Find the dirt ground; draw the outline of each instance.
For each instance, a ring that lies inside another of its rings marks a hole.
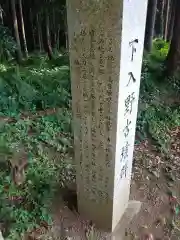
[[[168,154],[163,154],[158,150],[148,141],[143,142],[135,147],[133,172],[130,199],[140,201],[142,204],[141,210],[126,229],[124,239],[131,240],[137,239],[142,240],[176,240],[180,239],[180,127],[171,131],[172,140],[171,147]],[[73,239],[78,240],[83,239],[88,240],[107,239],[111,239],[107,233],[100,232],[87,221],[83,220],[74,210],[73,212],[70,203],[68,206],[69,200],[75,201],[75,193],[73,192],[69,196],[62,199],[64,192],[60,192],[56,197],[56,201],[53,205],[54,226],[47,231],[45,226],[35,232],[31,239],[65,239],[69,240]],[[46,232],[42,234],[44,230]],[[120,240],[120,238],[115,240]]]

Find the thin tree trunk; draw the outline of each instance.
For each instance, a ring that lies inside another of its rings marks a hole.
[[[1,25],[4,25],[3,16],[2,12],[0,12],[0,18],[1,22],[0,20]]]
[[[3,16],[3,10],[0,4],[0,22],[3,26],[4,25]]]
[[[178,71],[180,71],[180,13],[180,1],[178,0],[176,0],[175,11],[175,19],[173,31],[173,35],[171,43],[169,52],[167,58],[167,69],[166,73],[168,76],[172,76],[173,75]]]
[[[39,21],[40,26],[39,24],[40,28],[40,39],[41,43],[42,51],[44,50],[43,39],[42,27],[42,23],[40,22]]]
[[[161,0],[161,15],[160,20],[161,18],[160,22],[161,20],[161,37],[164,38],[164,14],[165,4],[165,0]]]
[[[156,19],[155,24],[155,33],[156,37],[162,38],[163,36],[163,22],[162,15],[163,17],[162,12],[163,0],[158,0],[157,5]]]
[[[36,45],[35,36],[33,22],[33,17],[32,10],[30,7],[30,19],[32,32],[32,36],[34,48],[35,51]]]
[[[28,52],[26,38],[25,30],[24,23],[23,13],[22,6],[22,0],[19,0],[19,4],[20,14],[21,23],[22,33],[23,40],[25,55],[25,57],[28,58]]]
[[[56,47],[59,51],[60,47],[60,43],[59,45],[60,41],[60,38],[59,40],[60,36],[60,28],[58,28],[57,36],[56,41]]]
[[[162,36],[164,40],[164,36],[165,22],[165,17],[164,19],[165,13],[165,1],[167,0],[163,0],[162,3],[162,8],[161,17],[162,25],[162,29],[163,33],[162,31],[163,35]]]
[[[57,36],[56,32],[54,32],[54,33],[54,48],[56,48],[57,42],[56,44]]]
[[[15,0],[11,0],[11,4],[13,19],[13,24],[15,37],[17,45],[17,58],[18,62],[21,62],[22,60],[22,56],[21,45],[19,35],[18,23],[17,18],[16,11]]]
[[[174,25],[175,17],[175,0],[172,0],[171,2],[170,15],[170,19],[168,29],[167,41],[170,42],[171,42],[173,34]]]
[[[165,28],[164,38],[167,42],[168,30],[168,28],[170,16],[170,0],[167,0],[167,8],[165,9],[167,9],[166,13],[166,17]]]
[[[41,53],[43,49],[42,37],[42,33],[41,24],[39,19],[39,15],[37,13],[37,23],[38,33],[39,47]]]
[[[56,32],[56,17],[54,7],[53,10],[53,34],[52,32],[53,38],[53,47],[56,48],[56,37],[57,39]]]
[[[148,5],[148,10],[147,15],[146,26],[145,43],[145,49],[149,52],[151,51],[153,42],[154,32],[155,26],[156,14],[157,4],[157,0],[149,0]]]
[[[51,43],[51,39],[49,25],[50,25],[49,22],[49,16],[47,10],[45,16],[46,31],[46,48],[48,55],[49,59],[51,60],[53,57],[53,55]]]
[[[65,31],[66,45],[66,49],[69,53],[69,42],[68,35],[68,31],[67,28],[68,30],[67,16],[67,10],[65,10]]]

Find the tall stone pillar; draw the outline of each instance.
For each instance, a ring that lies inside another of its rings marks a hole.
[[[145,26],[147,6],[147,0],[67,0],[69,41],[72,89],[72,104],[74,124],[74,135],[75,155],[77,175],[77,186],[78,206],[80,214],[96,223],[100,227],[113,231],[117,225],[128,206],[130,189],[132,165],[134,143],[139,91],[144,39]]]

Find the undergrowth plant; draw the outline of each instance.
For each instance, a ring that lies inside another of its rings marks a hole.
[[[1,125],[1,148],[0,177],[0,218],[4,227],[3,232],[8,239],[17,240],[22,238],[23,234],[38,226],[44,221],[47,225],[51,223],[51,214],[48,210],[52,203],[54,194],[60,187],[64,187],[69,182],[74,180],[74,169],[72,163],[71,155],[69,153],[69,149],[72,145],[71,123],[69,111],[65,110],[56,115],[49,117],[41,117],[35,121],[27,120],[21,120],[16,123],[7,125]],[[26,171],[26,177],[25,181],[21,186],[17,186],[14,184],[10,165],[8,161],[11,159],[11,162],[16,160],[17,153],[19,157],[27,158],[28,165]],[[7,159],[7,153],[10,153],[9,157]],[[25,153],[22,156],[21,151]]]
[[[1,62],[4,61],[10,60],[14,55],[17,47],[16,44],[15,40],[13,38],[10,33],[8,28],[7,28],[2,25],[0,25],[0,60]]]
[[[5,63],[0,65],[0,89],[1,93],[0,100],[0,112],[2,119],[0,126],[0,221],[4,238],[10,240],[17,240],[22,239],[23,235],[31,231],[42,223],[51,224],[51,214],[49,210],[56,192],[59,188],[63,187],[69,182],[74,181],[74,169],[72,159],[72,141],[71,118],[70,104],[71,98],[70,87],[69,68],[67,64],[67,59],[50,62],[43,56],[39,56],[39,59],[32,56],[29,60],[23,62],[22,66],[18,66],[12,62],[11,66]],[[25,178],[22,184],[18,186],[15,181],[13,173],[15,163],[22,162],[18,160],[26,161],[27,165],[25,169]],[[14,117],[13,123],[6,123],[5,116]],[[45,114],[48,109],[56,109],[53,115]],[[41,115],[36,118],[32,118],[35,111],[41,111]],[[26,113],[27,118],[23,120],[19,115]]]
[[[176,126],[180,124],[179,120],[180,118],[180,110],[178,105],[173,103],[174,101],[168,103],[167,99],[176,99],[179,93],[179,90],[172,85],[172,79],[167,79],[164,75],[164,66],[165,60],[168,54],[169,44],[164,41],[165,40],[157,39],[154,42],[152,52],[148,54],[145,54],[143,63],[141,81],[140,97],[139,106],[137,125],[137,134],[141,140],[142,140],[148,137],[158,145],[160,150],[167,152],[170,143],[170,139],[169,130]]]
[[[0,67],[0,89],[1,93],[0,100],[0,114],[8,116],[15,116],[22,112],[27,111],[45,110],[46,109],[64,107],[70,107],[70,100],[71,96],[70,91],[70,86],[69,67],[65,65],[58,66],[58,59],[57,64],[53,63],[49,63],[46,61],[42,65],[38,65],[30,68],[28,67],[20,67],[15,65]]]

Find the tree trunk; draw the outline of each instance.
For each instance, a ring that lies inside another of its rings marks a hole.
[[[25,55],[26,58],[28,58],[28,52],[26,38],[25,30],[24,23],[23,13],[22,6],[22,0],[19,0],[19,4],[20,16],[21,22],[22,34],[24,47]]]
[[[53,55],[51,43],[51,39],[49,25],[50,25],[49,22],[49,16],[47,10],[45,16],[46,31],[46,49],[48,56],[50,60],[53,58]]]
[[[165,41],[167,41],[168,31],[169,22],[170,16],[170,0],[167,0],[166,14],[165,23],[165,30],[164,37]]]
[[[60,39],[59,41],[60,35],[60,28],[58,28],[57,36],[56,41],[56,46],[57,50],[60,50]]]
[[[162,20],[162,24],[163,34],[163,40],[165,36],[164,33],[165,35],[165,14],[166,16],[165,12],[166,13],[165,9],[166,5],[166,1],[168,0],[163,0],[162,7],[162,18],[161,16]]]
[[[149,0],[148,3],[148,8],[147,17],[146,26],[145,43],[145,49],[149,52],[151,51],[152,47],[153,40],[154,34],[155,25],[156,15],[157,4],[157,0]]]
[[[3,25],[4,24],[3,19],[3,15],[1,10],[0,13],[0,24]]]
[[[174,25],[175,17],[175,0],[172,0],[171,2],[170,15],[170,19],[168,29],[167,41],[170,42],[171,42],[173,34]]]
[[[38,34],[39,48],[41,53],[43,49],[42,35],[42,33],[41,24],[39,19],[39,15],[37,13],[37,24]]]
[[[180,13],[180,1],[178,0],[176,0],[175,11],[175,19],[173,31],[173,35],[171,43],[169,52],[167,58],[167,72],[166,72],[168,76],[173,76],[176,72],[180,70]]]
[[[68,33],[68,29],[67,16],[67,10],[65,10],[65,39],[66,41],[65,46],[67,51],[69,52],[69,44]]]
[[[15,0],[11,0],[11,6],[12,10],[13,22],[14,32],[17,45],[17,58],[18,62],[21,62],[22,60],[22,56],[21,45],[19,36],[19,32],[17,18],[16,11]]]
[[[35,36],[33,22],[33,17],[32,10],[30,7],[30,19],[32,32],[32,36],[33,40],[34,50],[36,49],[36,45]]]
[[[0,24],[4,25],[3,16],[3,10],[0,4]]]
[[[53,35],[54,40],[52,41],[54,42],[53,47],[56,48],[57,44],[56,39],[57,41],[57,37],[56,30]]]
[[[53,7],[53,30],[52,34],[53,40],[53,48],[56,48],[56,37],[57,39],[56,32],[56,17],[55,10]]]
[[[157,5],[156,19],[155,24],[155,36],[159,38],[162,38],[163,36],[163,21],[162,16],[163,16],[162,14],[163,0],[158,0]]]

